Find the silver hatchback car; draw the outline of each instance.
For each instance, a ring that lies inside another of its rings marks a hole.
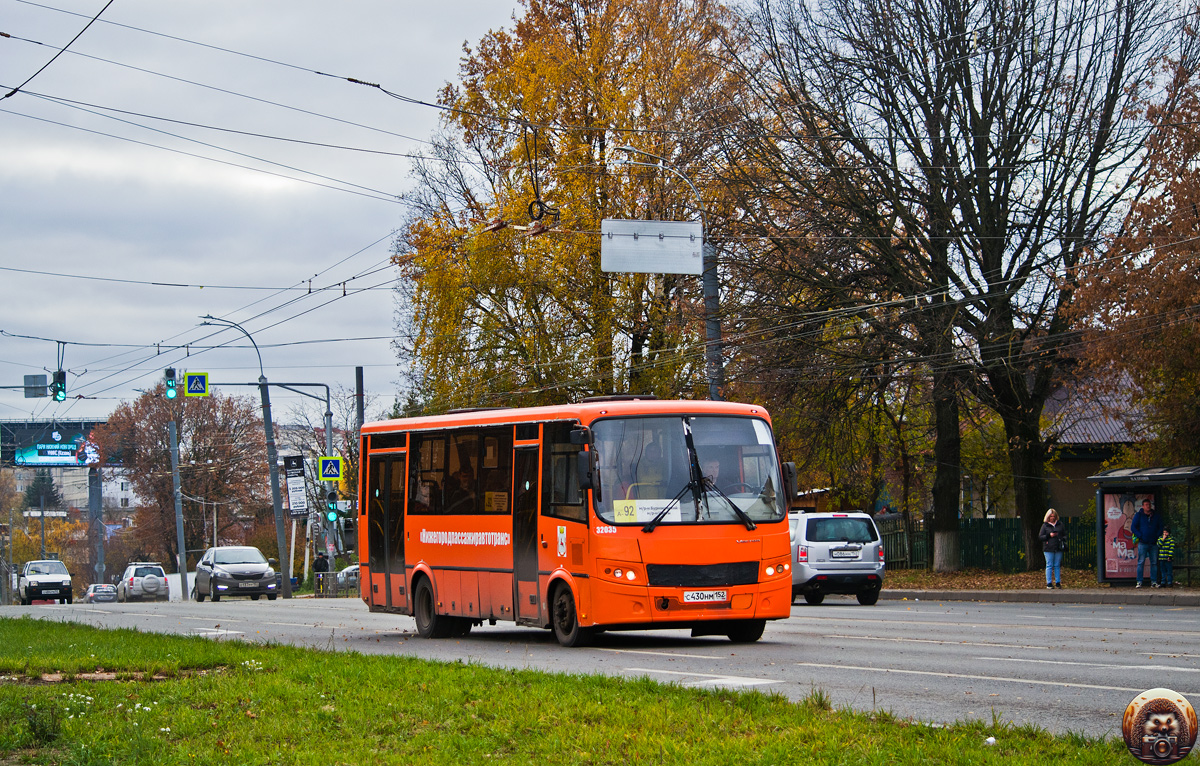
[[[877,528],[869,515],[861,512],[840,513],[793,513],[789,515],[793,566],[793,600],[802,595],[809,605],[821,604],[827,594],[853,594],[862,605],[872,605],[877,602],[884,578],[885,562],[883,545]]]

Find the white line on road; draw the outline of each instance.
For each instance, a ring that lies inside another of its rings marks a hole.
[[[1156,670],[1172,672],[1200,672],[1200,668],[1178,666],[1156,665],[1137,665],[1106,663],[1096,663],[1067,661],[1015,658],[989,657],[977,657],[976,660],[991,661],[1018,662],[1026,663],[1092,667],[1097,667],[1109,669],[1146,670]]]
[[[1141,688],[1120,687],[1064,682],[1033,680],[1017,678],[947,673],[939,671],[924,671],[817,663],[796,663],[796,666],[834,669],[839,670],[855,670],[886,674],[891,673],[911,675],[920,675],[981,681],[1000,682],[1072,688],[1130,692],[1139,693],[1146,690]],[[1185,695],[1194,695],[1194,692],[1186,692]]]
[[[201,637],[234,636],[244,635],[243,632],[238,631],[216,630],[209,630],[199,629],[192,632]]]
[[[842,635],[830,634],[827,638],[835,638],[857,640],[886,641],[891,642],[920,643],[969,646],[1027,649],[1050,649],[1043,645],[1016,645],[993,643],[924,639]]]
[[[617,653],[640,654],[671,658],[694,658],[710,660],[724,659],[723,658],[710,656],[658,651],[621,649],[611,648],[598,648],[599,651],[603,651]]]
[[[778,680],[713,674],[700,672],[688,672],[637,668],[625,668],[629,673],[659,674],[704,678],[706,680],[686,683],[683,686],[752,686],[782,683]]]

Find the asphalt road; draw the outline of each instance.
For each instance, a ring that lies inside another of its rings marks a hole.
[[[219,640],[273,641],[318,648],[478,662],[495,666],[647,677],[686,686],[755,689],[800,700],[816,688],[829,694],[835,706],[885,710],[928,723],[975,719],[1037,724],[1052,731],[1120,736],[1120,716],[1136,693],[1159,686],[1173,688],[1200,705],[1200,607],[882,601],[872,608],[831,596],[822,607],[795,605],[791,619],[769,624],[764,639],[753,645],[735,645],[720,637],[693,638],[685,631],[604,633],[590,649],[563,649],[548,632],[501,624],[479,627],[464,639],[424,640],[416,636],[412,618],[369,612],[358,599],[224,600],[218,604],[186,602],[3,607],[0,616],[32,615],[48,619],[80,621],[103,627],[135,627],[144,631],[203,635]]]

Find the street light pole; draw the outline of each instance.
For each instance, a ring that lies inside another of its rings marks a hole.
[[[706,331],[705,352],[709,399],[715,401],[723,400],[720,391],[724,384],[721,329],[719,314],[719,283],[715,250],[707,237],[706,216],[703,200],[697,188],[690,178],[667,162],[666,158],[629,146],[615,146],[616,151],[640,155],[656,160],[655,164],[633,162],[629,163],[668,170],[686,182],[695,194],[701,221],[702,255],[702,282]]]
[[[281,495],[279,483],[276,446],[274,437],[269,396],[269,386],[262,363],[261,354],[251,335],[240,325],[230,320],[216,318],[205,314],[203,324],[223,324],[237,329],[249,339],[258,356],[260,367],[259,387],[261,395],[272,498],[277,536],[277,545],[281,562],[290,560],[286,544]],[[290,571],[282,578],[283,598],[288,599],[292,598]]]

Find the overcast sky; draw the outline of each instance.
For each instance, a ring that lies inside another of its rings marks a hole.
[[[380,408],[390,405],[398,389],[398,363],[389,341],[394,332],[393,270],[388,266],[389,244],[403,214],[395,198],[410,187],[410,160],[398,155],[422,150],[437,125],[438,112],[341,79],[353,77],[420,101],[433,102],[441,85],[456,80],[464,41],[474,45],[488,30],[509,26],[517,0],[345,0],[116,0],[88,27],[107,0],[0,0],[0,55],[0,96],[25,82],[78,34],[79,38],[20,91],[0,104],[0,386],[21,386],[25,375],[67,369],[68,400],[25,399],[19,390],[0,390],[0,419],[104,419],[118,404],[157,384],[167,366],[208,373],[212,382],[254,382],[260,373],[254,350],[240,333],[198,326],[207,313],[243,324],[259,347],[266,376],[273,382],[314,382],[353,389],[355,366],[365,367],[365,387]],[[298,396],[272,389],[274,419],[286,422]],[[350,147],[368,152],[313,146],[312,142]]]

